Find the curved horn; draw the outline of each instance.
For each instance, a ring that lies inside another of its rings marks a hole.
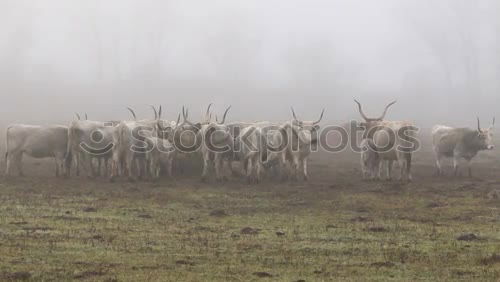
[[[136,114],[135,114],[134,110],[129,107],[126,108],[130,111],[134,118],[134,120],[137,120]]]
[[[162,107],[160,104],[158,112],[158,119],[161,119],[162,111]]]
[[[208,118],[209,117],[210,109],[212,105],[212,103],[210,103],[207,108],[205,116],[205,118]]]
[[[179,113],[177,121],[176,126],[179,125],[181,116],[181,114]]]
[[[321,122],[322,119],[325,111],[325,109],[323,109],[321,113],[320,117],[318,121],[314,122],[314,124],[319,124],[317,123]]]
[[[87,113],[83,114],[85,115],[85,120],[89,120],[88,119]]]
[[[227,114],[231,107],[230,105],[225,111],[221,122],[220,123],[220,124],[224,124],[226,119]]]
[[[158,118],[158,114],[156,108],[152,105],[149,106],[153,109],[155,118],[153,119],[157,120]]]
[[[480,120],[478,116],[477,119],[477,128],[479,132],[482,132],[480,124]]]
[[[493,119],[492,123],[491,128],[493,128],[495,124],[495,117],[493,117]]]
[[[77,113],[75,113],[75,117],[76,116],[78,120],[81,120],[81,118],[79,114]]]
[[[380,115],[382,116],[377,119],[379,120],[383,120],[385,117],[389,108],[390,107],[398,101],[396,100],[394,100],[394,101],[390,103],[386,106],[384,111],[382,115]]]
[[[185,108],[183,105],[182,110],[182,115],[185,122],[186,119]]]
[[[298,120],[294,111],[293,107],[291,107],[292,114],[294,119],[297,121],[298,121]]]
[[[365,121],[369,121],[371,119],[369,118],[364,114],[361,103],[355,99],[354,100],[358,106],[358,110],[360,114]]]

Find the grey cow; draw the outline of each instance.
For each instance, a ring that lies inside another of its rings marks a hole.
[[[8,127],[6,134],[6,170],[5,175],[10,177],[13,164],[17,168],[19,175],[23,176],[22,160],[24,154],[34,158],[45,158],[54,157],[56,164],[56,176],[66,173],[65,159],[68,140],[68,128],[64,126],[53,125],[49,126],[39,126],[16,124]]]
[[[436,157],[437,174],[442,176],[442,166],[441,162],[444,157],[449,158],[453,158],[453,164],[455,176],[458,174],[459,164],[459,159],[465,159],[467,163],[469,177],[472,176],[472,171],[470,165],[471,160],[476,156],[479,151],[486,150],[493,150],[494,146],[492,140],[492,129],[495,122],[494,118],[491,128],[481,130],[479,118],[478,119],[478,126],[476,130],[468,128],[454,128],[442,125],[437,125],[432,128],[433,147]]]

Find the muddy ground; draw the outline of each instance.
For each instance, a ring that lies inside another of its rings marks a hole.
[[[480,154],[474,164],[475,177],[434,177],[434,163],[427,143],[415,156],[414,182],[407,184],[396,181],[365,182],[360,179],[358,155],[347,152],[337,154],[315,153],[312,157],[310,167],[311,180],[307,183],[284,183],[268,180],[258,185],[249,185],[238,178],[224,184],[201,184],[197,175],[178,175],[175,180],[163,179],[157,183],[109,183],[103,179],[89,180],[84,178],[58,179],[53,177],[52,161],[27,160],[26,165],[26,178],[0,179],[0,280],[113,281],[269,281],[396,280],[483,280],[498,281],[500,277],[500,202],[492,191],[500,188],[500,156],[498,150]]]

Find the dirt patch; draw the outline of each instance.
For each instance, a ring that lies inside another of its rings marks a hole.
[[[74,279],[85,279],[97,276],[102,276],[106,274],[106,273],[100,270],[98,271],[87,271],[79,273],[73,276]]]
[[[241,229],[240,233],[246,235],[258,235],[261,230],[262,229],[257,229],[249,227],[244,227],[246,228]]]
[[[215,217],[224,217],[229,216],[226,212],[225,210],[215,210],[211,211],[209,215]]]
[[[0,274],[0,276],[2,279],[3,280],[11,280],[15,281],[24,280],[28,280],[32,277],[31,273],[27,272],[4,272]]]
[[[351,222],[367,222],[374,221],[370,218],[362,216],[357,216],[359,217],[355,217],[351,219]]]
[[[260,278],[270,278],[274,277],[273,275],[267,272],[255,272],[252,274]]]
[[[457,237],[457,240],[462,241],[477,241],[481,239],[476,235],[472,233],[466,233],[468,234],[463,234]]]
[[[83,207],[83,212],[97,212],[97,209],[93,207],[85,207],[84,209]]]
[[[139,214],[137,217],[145,219],[152,219],[152,216],[148,214]]]
[[[386,228],[382,226],[374,226],[372,227],[366,228],[365,231],[378,233],[381,232],[388,232],[390,231]]]
[[[492,254],[491,256],[484,258],[480,260],[480,264],[485,265],[487,265],[500,264],[500,255],[498,254]]]
[[[181,265],[194,266],[195,264],[195,263],[190,261],[184,260],[178,260],[174,263],[176,263],[176,265]]]
[[[370,265],[373,267],[378,267],[376,268],[385,267],[394,267],[395,265],[394,263],[386,261],[387,262],[375,262]]]

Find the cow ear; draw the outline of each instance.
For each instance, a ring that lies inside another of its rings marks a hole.
[[[314,125],[313,128],[315,131],[319,131],[320,130],[320,126],[318,125]]]

